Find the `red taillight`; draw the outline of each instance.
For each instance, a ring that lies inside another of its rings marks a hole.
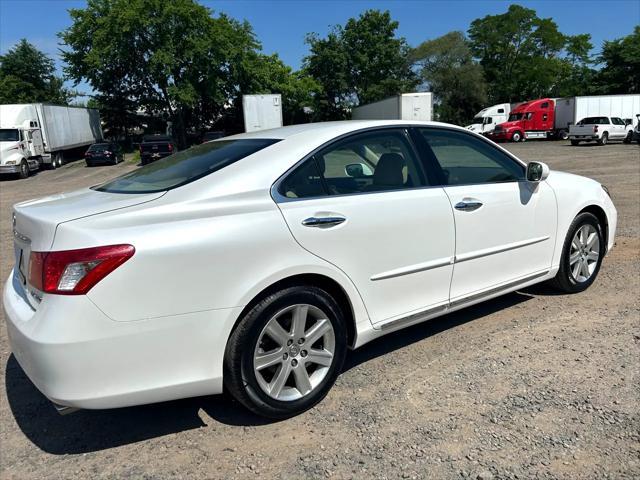
[[[168,149],[170,153],[171,152],[173,151],[173,146],[170,142],[168,145]]]
[[[594,133],[597,133],[598,131],[598,126],[596,125],[594,125],[593,130]]]
[[[139,147],[139,151],[142,155],[143,150],[142,145],[140,145]]]
[[[111,245],[84,249],[48,252],[32,252],[30,257],[29,282],[34,288],[46,293],[70,295],[86,294],[89,290],[109,274],[133,256],[135,249],[132,245]]]

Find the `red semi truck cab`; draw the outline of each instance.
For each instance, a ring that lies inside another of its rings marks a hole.
[[[488,134],[489,138],[495,141],[511,141],[518,142],[525,139],[544,138],[550,137],[554,132],[555,100],[548,98],[544,98],[523,103],[511,110],[508,121],[497,125],[493,131]]]

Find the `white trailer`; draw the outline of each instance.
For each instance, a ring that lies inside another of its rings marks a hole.
[[[54,168],[62,165],[64,161],[64,151],[89,145],[102,139],[102,133],[99,110],[80,107],[59,106],[36,103],[34,104],[16,104],[0,105],[0,173],[17,173],[22,177],[28,176],[29,172],[37,169],[44,165]]]
[[[433,97],[431,92],[423,92],[421,93],[407,93],[401,94],[376,102],[360,106],[353,108],[351,118],[354,120],[387,120],[391,119],[404,120],[431,121],[433,116]]]
[[[618,95],[580,96],[556,99],[555,122],[555,128],[556,132],[568,132],[571,125],[574,125],[584,118],[601,116],[606,117],[617,117],[627,121],[632,122],[636,115],[640,113],[640,94],[622,94]],[[558,136],[565,138],[563,134]]]
[[[263,95],[243,95],[243,110],[245,131],[250,132],[281,127],[283,125],[281,94],[265,94]]]

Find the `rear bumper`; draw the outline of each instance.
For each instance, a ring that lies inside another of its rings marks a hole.
[[[160,159],[171,155],[174,152],[162,152],[154,153],[148,152],[144,152],[142,153],[141,154],[141,160],[146,163],[149,163]]]
[[[222,393],[222,364],[227,339],[241,308],[215,310],[129,322],[118,322],[110,319],[85,296],[45,295],[37,311],[33,310],[23,297],[21,286],[12,273],[4,288],[3,301],[11,350],[28,377],[43,394],[56,404],[77,408],[96,409],[121,407],[217,393]]]

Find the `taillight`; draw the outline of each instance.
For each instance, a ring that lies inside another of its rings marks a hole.
[[[593,130],[594,133],[597,133],[598,131],[598,125],[594,125]]]
[[[74,250],[46,252],[31,252],[29,271],[29,283],[35,288],[45,293],[71,295],[85,294],[94,286],[109,274],[133,256],[135,249],[132,245],[113,245]]]
[[[173,151],[173,146],[170,142],[168,145],[168,149],[170,153],[171,152]]]

